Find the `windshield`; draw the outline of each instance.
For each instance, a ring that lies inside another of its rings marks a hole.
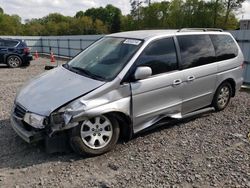
[[[63,66],[72,71],[85,76],[91,77],[91,78],[105,81],[109,81],[115,78],[122,69],[130,59],[135,52],[139,49],[142,44],[142,40],[121,38],[106,37],[92,45],[77,56],[68,63]]]

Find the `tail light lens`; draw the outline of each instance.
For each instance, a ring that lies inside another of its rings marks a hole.
[[[29,54],[30,53],[30,49],[28,48],[24,48],[24,52],[25,54]]]

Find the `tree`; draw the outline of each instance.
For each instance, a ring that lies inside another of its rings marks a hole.
[[[169,17],[168,21],[171,28],[182,28],[184,24],[183,23],[185,19],[184,13],[185,15],[184,9],[183,11],[184,4],[183,0],[172,0],[170,3],[170,8]]]
[[[134,25],[134,29],[141,29],[143,26],[142,22],[144,17],[143,16],[143,10],[142,6],[143,2],[142,0],[130,0],[130,4],[132,9],[131,10],[130,14],[132,18],[132,24]]]
[[[157,29],[162,28],[168,28],[167,18],[169,13],[169,2],[162,2],[160,3],[153,3],[149,6],[148,7],[144,7],[141,9],[141,13],[140,13],[143,18],[142,22],[141,24],[143,28],[153,28]]]
[[[94,24],[95,34],[104,34],[108,33],[108,29],[107,25],[104,24],[101,20],[97,19],[98,20],[95,20]]]
[[[0,14],[3,14],[4,12],[2,8],[0,6]]]
[[[80,18],[84,16],[84,12],[82,11],[78,11],[75,16],[75,18]]]
[[[109,4],[105,8],[107,11],[108,19],[107,17],[107,22],[106,22],[109,26],[110,27],[110,31],[111,33],[118,32],[121,30],[121,10],[119,8],[115,7],[114,6]]]
[[[225,3],[226,9],[225,19],[224,22],[224,28],[228,22],[228,20],[231,12],[232,14],[232,11],[235,11],[242,7],[242,3],[246,0],[225,0],[224,5]]]
[[[122,17],[121,11],[119,8],[115,7],[114,6],[109,4],[105,8],[101,7],[97,8],[91,8],[85,11],[84,15],[90,17],[95,21],[97,19],[101,20],[102,22],[108,26],[109,30],[109,32],[113,33],[114,32],[119,32],[121,28],[121,15]]]
[[[218,10],[223,7],[221,7],[221,2],[220,4],[221,0],[215,0],[213,4],[213,27],[216,27],[218,15]]]
[[[2,8],[0,8],[0,35],[70,35],[93,34],[97,34],[110,33],[122,31],[142,29],[166,29],[168,28],[173,29],[185,27],[221,27],[224,29],[236,29],[239,23],[236,17],[236,12],[241,6],[243,0],[172,0],[152,3],[150,0],[130,0],[132,11],[127,15],[122,15],[121,10],[112,5],[107,5],[106,7],[92,8],[85,11],[77,11],[74,17],[66,16],[59,13],[53,13],[38,19],[25,20],[25,23],[21,23],[21,18],[17,15],[11,15],[5,14]]]

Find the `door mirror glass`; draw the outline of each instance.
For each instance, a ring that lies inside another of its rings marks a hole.
[[[134,75],[135,80],[140,80],[145,79],[151,76],[152,74],[152,69],[150,67],[144,66],[140,66],[142,67],[137,67],[137,68]]]

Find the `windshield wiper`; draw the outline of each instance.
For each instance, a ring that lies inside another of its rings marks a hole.
[[[104,79],[106,78],[101,77],[103,76],[96,75],[87,70],[80,67],[74,67],[68,66],[69,70],[71,70],[82,75],[95,79],[102,81],[106,80]]]

